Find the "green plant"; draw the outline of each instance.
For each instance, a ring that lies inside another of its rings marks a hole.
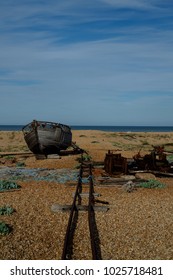
[[[16,165],[18,167],[24,167],[25,165],[25,163],[23,162],[17,162]]]
[[[166,185],[162,183],[161,182],[154,179],[151,179],[146,182],[141,182],[138,186],[138,187],[149,188],[149,189],[156,188],[164,188]]]
[[[3,235],[9,234],[11,230],[10,227],[10,226],[3,222],[0,222],[0,234]]]
[[[6,159],[13,160],[15,159],[15,156],[8,155],[3,157]]]
[[[143,142],[142,140],[142,145],[149,145],[148,141],[144,140]]]
[[[19,189],[20,187],[17,183],[10,181],[4,180],[0,180],[0,191],[6,191],[12,189]]]
[[[173,162],[173,155],[167,155],[166,158],[169,162]]]
[[[92,157],[91,156],[87,154],[83,154],[82,156],[82,160],[87,161],[91,160]]]
[[[8,206],[4,206],[0,208],[0,215],[11,215],[14,211],[14,209],[12,207]]]
[[[115,142],[111,144],[114,146],[121,147],[122,145],[122,144],[118,142]]]
[[[129,140],[136,139],[136,134],[129,133],[125,135],[123,135],[123,138]]]

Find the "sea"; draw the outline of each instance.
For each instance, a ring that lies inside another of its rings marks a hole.
[[[70,126],[72,130],[96,130],[108,132],[173,132],[173,126],[93,126],[95,125],[90,126],[72,125]],[[0,131],[21,131],[23,127],[23,125],[0,125]]]

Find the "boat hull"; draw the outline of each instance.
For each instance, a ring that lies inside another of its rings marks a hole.
[[[29,124],[23,128],[24,138],[27,144],[29,149],[35,154],[42,154],[46,155],[51,154],[59,154],[60,150],[66,150],[72,143],[72,135],[70,127],[68,126],[56,123],[48,122],[33,121],[33,122]]]

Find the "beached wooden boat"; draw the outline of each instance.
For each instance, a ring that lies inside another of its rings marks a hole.
[[[23,134],[24,134],[24,138],[27,144],[29,149],[36,155],[44,155],[46,156],[50,154],[59,154],[61,150],[66,150],[72,143],[72,136],[71,129],[69,126],[62,124],[51,122],[43,121],[39,121],[33,120],[33,121],[22,128]]]

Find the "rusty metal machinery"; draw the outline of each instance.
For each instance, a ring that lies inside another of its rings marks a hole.
[[[125,175],[127,172],[127,158],[121,156],[121,154],[114,153],[113,151],[109,150],[105,157],[104,164],[104,169],[107,173],[112,174],[124,173]]]
[[[171,172],[171,166],[168,161],[166,157],[166,153],[164,151],[164,147],[162,146],[153,146],[153,149],[150,154],[147,154],[143,156],[140,155],[140,152],[133,157],[135,164],[137,169],[141,170],[151,170],[165,172]]]
[[[173,170],[172,166],[167,159],[166,153],[163,146],[153,146],[153,150],[148,154],[141,156],[140,151],[135,155],[134,155],[132,159],[128,159],[124,157],[120,154],[116,152],[112,151],[109,150],[105,157],[104,162],[104,169],[107,173],[111,175],[126,174],[137,171],[144,171],[148,172],[150,171],[164,173],[172,173],[173,175]]]

